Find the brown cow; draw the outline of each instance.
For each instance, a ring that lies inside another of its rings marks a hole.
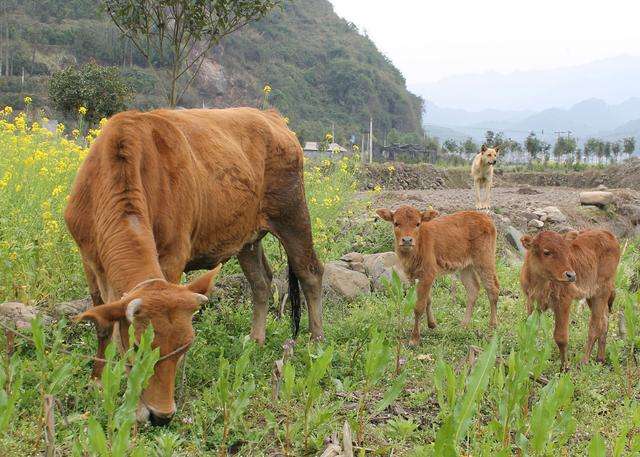
[[[537,302],[540,310],[552,309],[555,316],[554,338],[559,348],[562,369],[566,369],[566,352],[571,302],[577,299],[586,299],[591,311],[588,338],[582,363],[588,363],[594,343],[598,340],[597,360],[605,361],[605,350],[608,325],[608,315],[611,310],[615,296],[615,276],[620,257],[620,249],[618,241],[612,233],[602,230],[586,230],[579,232],[571,231],[563,235],[549,231],[542,231],[534,237],[527,235],[522,237],[521,242],[527,250],[520,276],[521,285],[526,297],[526,306],[529,314],[533,313],[533,303]]]
[[[394,212],[387,209],[380,209],[376,212],[381,218],[394,224],[395,244],[395,251],[407,276],[413,281],[418,280],[418,297],[414,312],[415,318],[411,344],[418,345],[420,338],[419,320],[426,309],[429,328],[435,328],[436,324],[431,308],[430,290],[436,277],[458,271],[467,293],[467,308],[461,325],[466,326],[470,323],[474,306],[482,283],[489,297],[491,311],[489,324],[492,328],[496,326],[499,288],[495,267],[496,229],[490,217],[477,212],[465,211],[438,217],[439,213],[434,210],[421,211],[409,205],[403,205]]]
[[[96,321],[99,345],[97,356],[102,357],[115,323],[125,347],[128,326],[133,323],[139,332],[150,322],[156,331],[154,343],[164,356],[188,344],[193,338],[192,315],[211,287],[215,270],[185,287],[178,285],[183,272],[198,269],[209,269],[236,255],[252,289],[254,308],[251,336],[261,344],[265,338],[265,325],[272,275],[261,245],[261,239],[268,231],[278,237],[285,249],[289,261],[290,289],[295,334],[299,321],[298,277],[307,301],[312,338],[322,338],[321,305],[322,268],[313,249],[309,215],[304,194],[302,150],[296,137],[277,113],[247,108],[220,110],[159,110],[148,112],[125,112],[112,117],[94,143],[78,174],[65,215],[68,227],[79,247],[90,291],[96,306],[79,317]],[[177,354],[158,363],[149,385],[142,395],[138,418],[142,420],[148,415],[153,423],[167,423],[176,411],[173,399]],[[97,362],[92,375],[99,377],[103,366]]]

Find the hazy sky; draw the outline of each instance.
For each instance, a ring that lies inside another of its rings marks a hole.
[[[491,71],[506,73],[519,70],[546,69],[579,64],[622,54],[640,55],[640,2],[636,0],[540,0],[534,1],[512,0],[441,0],[437,1],[417,0],[330,0],[339,15],[358,25],[361,30],[365,30],[377,45],[400,69],[406,77],[410,88],[415,88],[418,84],[433,82],[450,75]]]

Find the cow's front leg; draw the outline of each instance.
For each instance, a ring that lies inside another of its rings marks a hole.
[[[568,301],[559,301],[554,308],[555,318],[554,338],[559,350],[561,366],[560,364],[561,371],[567,371],[567,358],[566,353],[568,342],[570,310],[570,300]]]
[[[428,326],[432,329],[436,327],[436,322],[431,309],[431,298],[430,294],[432,285],[434,280],[433,276],[428,276],[422,278],[419,282],[417,288],[418,295],[414,311],[414,325],[410,342],[411,345],[418,345],[420,341],[420,320],[425,311],[427,314]]]

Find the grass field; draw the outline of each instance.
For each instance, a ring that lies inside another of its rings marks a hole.
[[[557,350],[552,339],[551,316],[526,318],[518,282],[519,267],[506,256],[497,261],[501,292],[498,329],[488,334],[488,303],[482,295],[469,330],[459,326],[464,311],[463,296],[451,297],[448,278],[437,282],[433,300],[438,327],[430,331],[424,322],[421,346],[409,348],[411,294],[390,287],[388,293],[375,293],[350,302],[334,300],[324,302],[325,342],[311,343],[303,332],[284,366],[277,400],[273,398],[273,368],[290,336],[289,319],[268,318],[266,346],[257,349],[247,339],[251,317],[250,297],[238,291],[218,294],[195,316],[196,340],[177,382],[178,414],[167,428],[135,427],[131,422],[131,395],[142,386],[152,359],[145,346],[136,357],[142,361],[127,380],[122,365],[112,364],[103,389],[88,381],[91,365],[81,355],[93,355],[96,342],[91,326],[64,323],[41,330],[36,323],[32,332],[36,347],[18,337],[12,359],[7,358],[5,336],[1,336],[0,401],[0,456],[41,455],[47,448],[42,398],[52,394],[56,399],[54,444],[57,455],[220,455],[221,442],[238,455],[319,455],[325,447],[325,439],[349,422],[356,444],[355,455],[482,455],[615,456],[640,454],[640,376],[634,355],[639,342],[640,322],[636,296],[629,292],[629,278],[639,259],[636,241],[629,240],[618,276],[618,295],[610,325],[607,365],[576,366],[586,339],[589,310],[577,305],[573,308],[569,350],[571,367],[567,374],[558,373]],[[49,133],[32,124],[38,116],[5,112],[0,123],[0,300],[28,301],[46,310],[53,302],[87,295],[76,248],[63,226],[62,210],[77,167],[87,153],[86,140],[79,134]],[[362,216],[372,214],[365,201],[353,199],[357,183],[357,163],[347,159],[306,164],[306,182],[317,250],[324,260],[334,259],[349,251],[375,252],[391,250],[389,227]],[[267,238],[268,255],[276,269],[284,267],[283,257],[273,238]],[[626,338],[617,337],[618,319],[625,312]],[[467,362],[470,347],[483,348],[474,364]],[[232,261],[223,268],[223,276],[239,271]]]

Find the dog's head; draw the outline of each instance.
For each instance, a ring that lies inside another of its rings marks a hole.
[[[482,154],[482,159],[485,164],[492,166],[497,162],[497,158],[500,151],[500,145],[490,149],[487,145],[483,145],[480,150],[480,154]]]

